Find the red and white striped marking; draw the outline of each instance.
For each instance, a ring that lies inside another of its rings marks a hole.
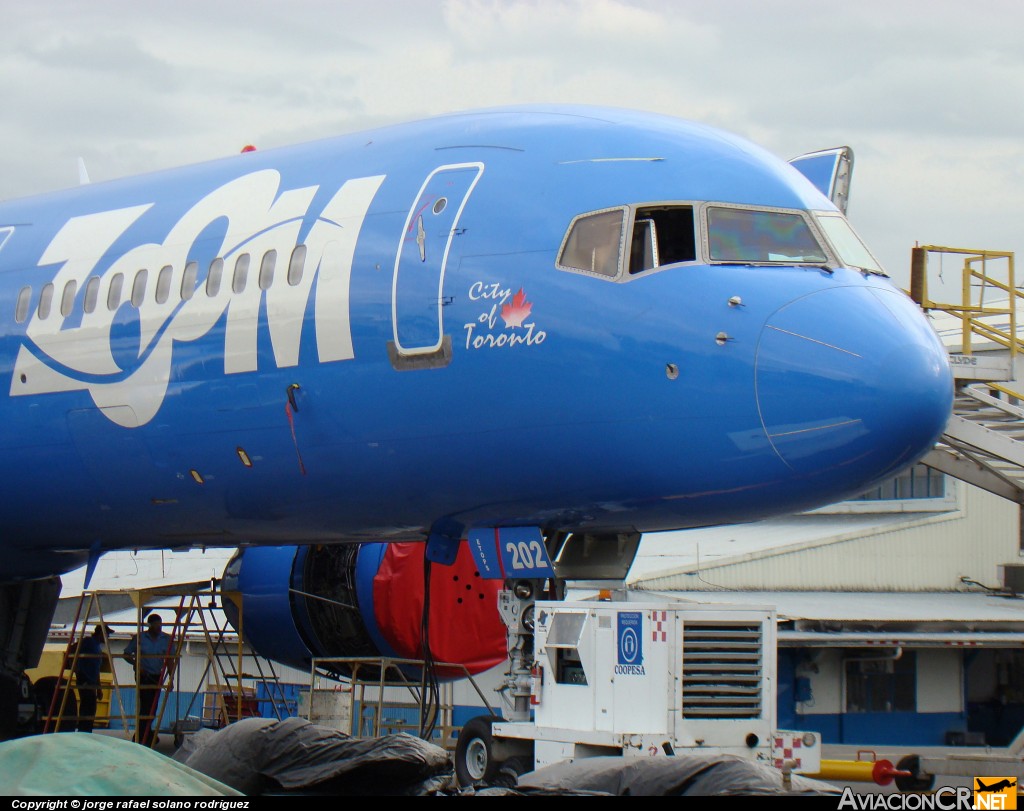
[[[651,615],[652,625],[652,642],[667,642],[667,611],[652,611]]]
[[[795,769],[801,769],[801,764],[802,734],[800,737],[787,735],[774,737],[772,754],[774,766],[781,770],[786,761],[795,761]]]

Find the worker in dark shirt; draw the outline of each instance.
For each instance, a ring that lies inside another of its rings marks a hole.
[[[100,677],[104,648],[113,629],[98,623],[91,636],[85,637],[79,642],[75,668],[76,686],[78,694],[78,716],[77,731],[82,732],[93,732],[97,705],[101,694]]]

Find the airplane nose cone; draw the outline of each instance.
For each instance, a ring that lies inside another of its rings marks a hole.
[[[758,405],[764,430],[777,455],[795,472],[840,477],[839,487],[865,489],[923,455],[943,431],[951,411],[953,388],[947,353],[915,304],[900,291],[878,287],[840,287],[813,293],[780,308],[767,320],[759,341],[755,372]]]

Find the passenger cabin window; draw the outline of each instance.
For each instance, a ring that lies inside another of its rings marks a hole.
[[[262,260],[258,278],[259,286],[261,290],[266,290],[272,285],[276,262],[277,252],[274,250],[269,250],[264,255]]]
[[[233,292],[237,294],[243,292],[246,286],[247,281],[247,277],[250,260],[249,254],[243,253],[238,258],[235,263],[232,287]]]
[[[61,298],[60,311],[62,316],[66,318],[70,315],[72,311],[77,290],[77,282],[73,280],[66,282]]]
[[[193,297],[196,291],[196,285],[198,274],[198,262],[194,261],[190,261],[186,265],[183,273],[180,290],[180,296],[183,301],[188,301]]]
[[[302,280],[306,251],[306,245],[297,245],[293,251],[290,259],[287,277],[287,281],[289,285],[294,286],[298,285]]]
[[[155,296],[156,303],[163,304],[168,300],[170,294],[171,280],[173,272],[172,266],[167,265],[162,267],[158,275],[157,280]]]
[[[623,227],[627,208],[617,209],[579,216],[571,225],[560,252],[557,264],[563,268],[583,271],[607,277],[618,276],[623,245]]]
[[[99,298],[99,291],[101,280],[99,276],[93,276],[88,281],[86,285],[83,307],[85,313],[90,314],[95,311]]]
[[[720,262],[753,263],[826,263],[828,259],[803,216],[795,213],[712,206],[707,209],[708,240],[710,260]]]
[[[31,286],[26,286],[21,289],[17,300],[15,316],[16,323],[23,323],[26,319],[28,315],[31,296]]]
[[[696,261],[696,245],[693,206],[659,206],[638,208],[634,219],[629,262],[629,273],[634,274],[670,264]]]
[[[138,309],[144,301],[149,272],[145,269],[141,269],[136,274],[131,293],[131,304]]]
[[[216,297],[220,290],[222,280],[224,263],[222,258],[215,258],[211,262],[206,283],[206,292],[208,297]]]
[[[54,289],[53,283],[47,283],[41,290],[37,313],[38,318],[42,320],[47,318],[50,313]]]
[[[115,311],[120,306],[124,279],[123,273],[117,273],[110,279],[110,285],[108,289],[107,300],[107,306],[109,311]]]

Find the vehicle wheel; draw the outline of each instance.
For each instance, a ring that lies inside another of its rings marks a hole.
[[[899,760],[896,767],[899,771],[911,771],[912,776],[908,777],[898,776],[894,779],[898,789],[902,792],[924,792],[932,790],[935,780],[934,775],[922,774],[920,770],[920,757],[916,755],[908,755]]]
[[[518,784],[520,776],[533,770],[533,758],[514,756],[498,763],[495,775],[492,782],[496,786],[511,788],[515,788]]]
[[[490,716],[479,716],[472,719],[464,725],[459,735],[455,752],[455,772],[459,785],[463,787],[489,784],[497,774],[501,764],[495,761],[493,754],[493,743],[491,727],[495,718]]]
[[[12,678],[0,674],[0,741],[15,737],[19,734],[19,706],[25,697],[22,684],[18,678]]]

